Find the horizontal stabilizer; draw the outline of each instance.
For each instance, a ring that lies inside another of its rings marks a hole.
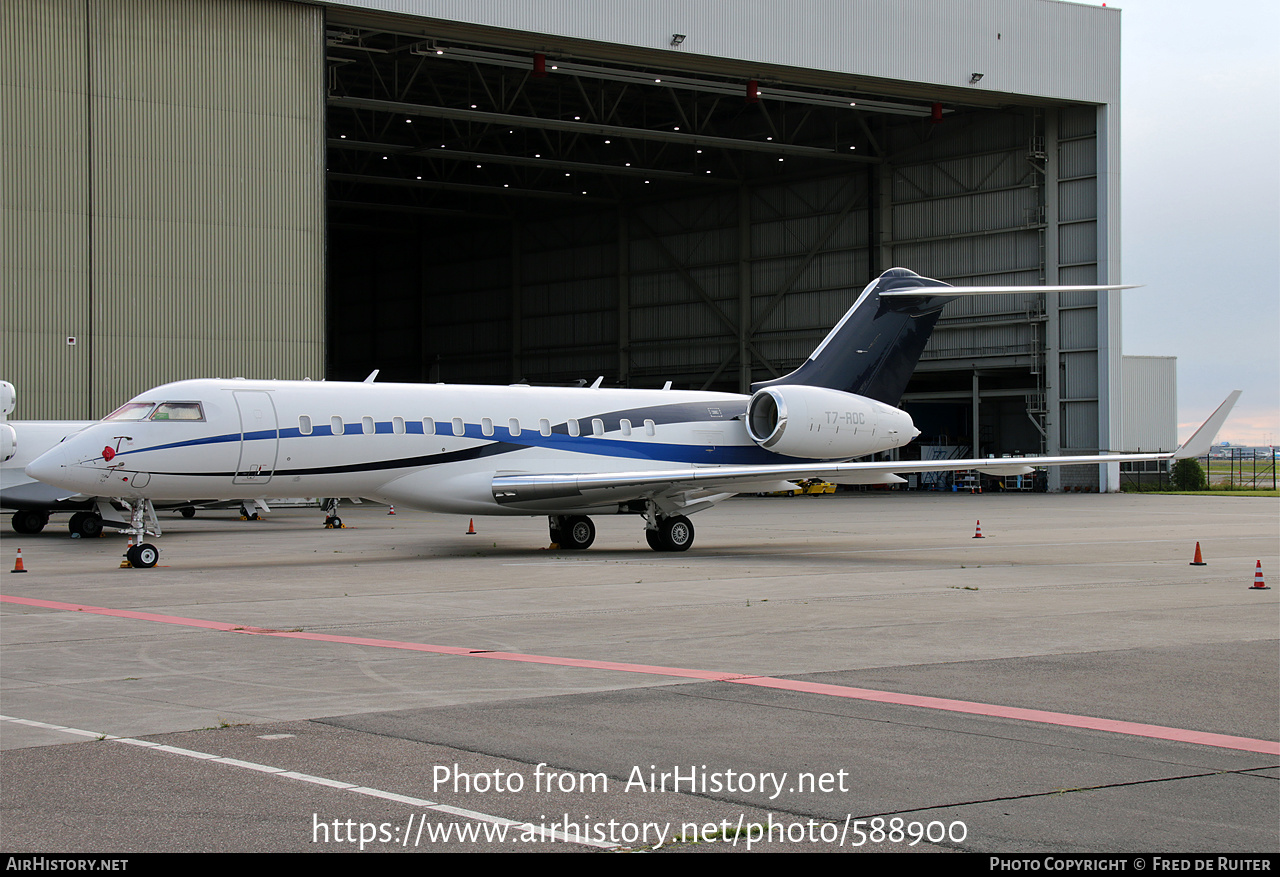
[[[888,291],[879,293],[880,297],[908,297],[926,295],[962,296],[992,294],[1057,292],[1100,291],[1139,288],[1142,284],[1111,284],[1106,285],[1036,286],[960,286],[926,287]]]

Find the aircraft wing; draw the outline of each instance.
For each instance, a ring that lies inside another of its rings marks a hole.
[[[788,481],[813,478],[850,483],[874,483],[879,477],[924,472],[974,470],[993,475],[1027,474],[1038,467],[1179,459],[1207,455],[1210,445],[1242,391],[1236,390],[1184,444],[1172,452],[1155,453],[953,459],[922,461],[829,462],[797,462],[772,465],[750,465],[588,473],[519,474],[495,476],[492,481],[493,496],[500,504],[525,503],[581,496],[592,500],[607,494],[639,494],[695,490],[737,492],[735,486],[772,481]]]

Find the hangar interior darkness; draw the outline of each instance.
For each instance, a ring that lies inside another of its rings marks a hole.
[[[383,380],[566,383],[603,376],[607,385],[745,390],[750,382],[787,373],[801,363],[875,275],[896,264],[951,283],[1097,283],[1097,138],[1094,106],[1010,106],[986,92],[854,80],[814,71],[758,69],[744,62],[609,46],[536,43],[547,38],[332,11],[326,24],[329,378],[359,380],[377,367]],[[973,445],[978,454],[1097,448],[1098,326],[1094,293],[967,298],[949,306],[908,389],[904,404],[925,433],[918,443]],[[1050,369],[1057,369],[1059,418],[1049,417]]]

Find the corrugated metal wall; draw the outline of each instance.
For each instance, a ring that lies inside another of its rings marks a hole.
[[[0,377],[15,383],[18,394],[15,418],[87,417],[91,384],[87,381],[90,345],[88,215],[89,191],[86,32],[83,0],[0,3],[0,135],[4,158],[0,163],[0,286],[3,290],[3,316],[0,320]]]
[[[323,17],[319,9],[287,3],[204,0],[182,4],[112,0],[54,3],[22,0],[4,5],[4,107],[23,121],[6,127],[6,153],[21,136],[22,157],[5,186],[6,277],[14,277],[15,319],[6,318],[3,370],[21,393],[20,417],[84,418],[101,416],[132,395],[163,381],[210,375],[277,377],[321,376],[323,365]]]
[[[1122,360],[1124,405],[1123,414],[1124,452],[1172,451],[1177,448],[1176,377],[1176,357],[1123,356]]]

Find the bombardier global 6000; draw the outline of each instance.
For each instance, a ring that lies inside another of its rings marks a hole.
[[[1033,467],[1160,460],[1204,454],[1234,402],[1238,391],[1176,452],[1156,454],[858,462],[862,458],[901,448],[920,434],[908,413],[896,407],[943,306],[960,295],[1122,287],[955,287],[896,267],[875,279],[803,364],[787,376],[754,384],[750,395],[703,391],[552,387],[208,379],[179,381],[147,391],[31,462],[27,474],[77,495],[115,497],[132,507],[134,533],[144,535],[150,501],[190,499],[253,500],[268,496],[362,497],[408,507],[464,515],[547,515],[553,541],[568,549],[586,549],[596,537],[591,515],[629,513],[641,517],[648,544],[657,551],[686,551],[695,539],[689,516],[738,493],[780,489],[788,481],[817,477],[844,484],[899,483],[901,473],[973,469],[992,474],[1022,474]],[[132,550],[134,566],[153,566],[159,553],[145,542]]]

